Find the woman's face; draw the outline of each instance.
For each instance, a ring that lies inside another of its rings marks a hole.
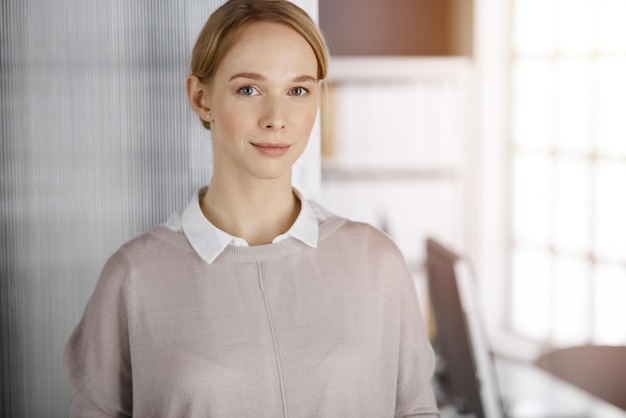
[[[296,31],[285,25],[275,23],[259,22],[248,26],[231,48],[219,66],[205,96],[211,113],[211,127],[216,175],[221,173],[231,176],[251,176],[264,179],[276,179],[286,175],[290,176],[293,163],[301,156],[307,144],[317,113],[319,101],[319,83],[317,79],[317,61],[311,46]]]

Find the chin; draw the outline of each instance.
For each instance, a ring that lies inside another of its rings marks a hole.
[[[278,180],[287,176],[287,177],[291,178],[291,165],[288,167],[256,167],[248,171],[254,177],[258,179],[267,180]]]
[[[286,176],[291,179],[292,167],[298,159],[280,157],[275,159],[267,161],[257,162],[249,167],[248,172],[256,178],[267,180],[277,180],[285,177]]]

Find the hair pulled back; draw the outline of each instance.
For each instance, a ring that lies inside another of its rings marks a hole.
[[[202,84],[208,85],[212,80],[219,66],[228,52],[239,36],[250,24],[258,22],[268,22],[284,24],[290,27],[300,34],[310,45],[316,57],[318,66],[317,73],[318,80],[325,80],[328,69],[328,49],[323,36],[317,26],[306,12],[288,0],[229,0],[215,11],[209,18],[200,33],[192,51],[190,66],[190,72],[197,77]],[[201,120],[205,128],[210,129],[209,122]]]

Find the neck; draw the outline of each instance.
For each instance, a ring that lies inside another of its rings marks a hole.
[[[230,234],[244,239],[251,245],[259,245],[271,243],[275,237],[286,232],[295,221],[300,211],[300,202],[292,190],[290,178],[283,178],[275,180],[264,180],[256,179],[246,184],[233,184],[214,177],[209,188],[201,201],[201,207],[204,214],[210,222],[220,229]]]

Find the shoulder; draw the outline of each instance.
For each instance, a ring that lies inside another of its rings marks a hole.
[[[321,234],[321,239],[334,239],[351,240],[356,245],[364,245],[387,248],[393,250],[398,248],[392,238],[384,232],[368,223],[356,221],[336,215],[332,215],[320,224]]]
[[[318,220],[320,231],[320,241],[331,240],[354,240],[362,243],[364,240],[371,245],[378,245],[387,246],[392,249],[397,247],[391,238],[386,234],[368,223],[356,221],[334,214],[328,210],[319,203],[314,201],[308,201]]]
[[[350,220],[342,217],[333,215],[321,225],[320,245],[333,247],[337,251],[345,256],[353,255],[377,262],[385,261],[385,264],[394,263],[404,268],[406,264],[403,254],[397,245],[391,237],[382,231],[367,223]]]
[[[126,258],[132,261],[137,259],[159,257],[172,252],[185,251],[190,248],[187,240],[182,232],[175,231],[165,226],[157,226],[134,238],[122,245],[112,258]]]
[[[182,233],[176,232],[164,226],[157,226],[130,240],[117,249],[108,259],[103,268],[100,279],[100,285],[110,285],[123,286],[129,277],[139,271],[154,271],[162,268],[162,264],[174,260],[182,260],[184,255],[192,253],[188,242]]]
[[[327,221],[335,224],[332,232],[327,235],[324,239],[320,239],[315,259],[317,269],[322,276],[332,278],[330,282],[357,289],[366,289],[390,301],[399,301],[402,294],[410,289],[412,285],[412,276],[403,254],[394,241],[386,234],[368,223],[358,222],[334,216]]]

